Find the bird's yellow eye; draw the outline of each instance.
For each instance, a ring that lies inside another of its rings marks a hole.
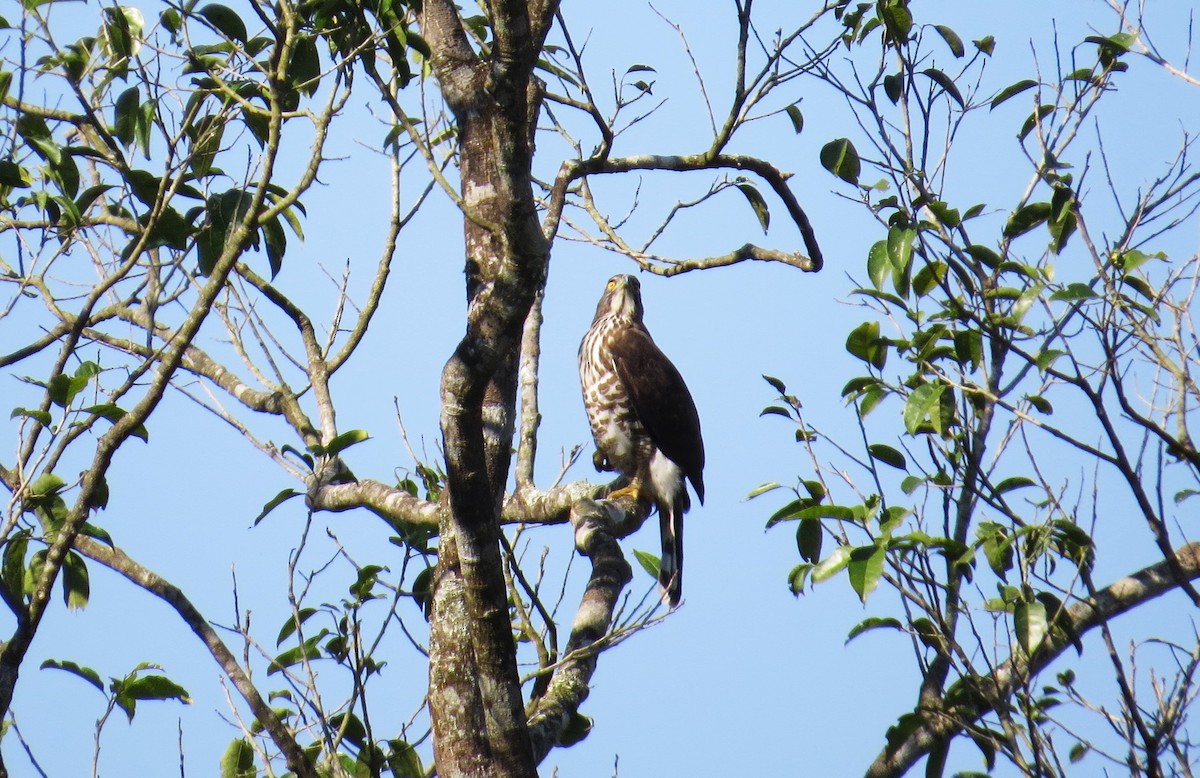
[[[615,279],[610,279],[607,284],[607,289],[611,289],[615,288],[616,284],[616,283]]]

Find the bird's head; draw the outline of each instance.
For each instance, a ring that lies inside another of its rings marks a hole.
[[[643,307],[640,292],[640,282],[636,277],[626,274],[620,274],[611,278],[607,283],[597,309],[596,317],[611,316],[632,321],[642,321]]]

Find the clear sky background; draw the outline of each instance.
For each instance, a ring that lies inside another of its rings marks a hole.
[[[662,623],[602,656],[583,713],[596,719],[589,739],[546,759],[543,775],[622,776],[857,774],[883,746],[885,729],[914,704],[917,676],[909,642],[900,633],[871,633],[845,645],[848,630],[865,617],[895,612],[885,590],[862,605],[841,576],[796,599],[787,591],[787,573],[798,560],[792,526],[763,531],[778,502],[769,496],[748,503],[746,494],[765,480],[789,483],[812,472],[806,454],[781,418],[758,416],[775,394],[759,375],[778,375],[802,398],[809,420],[836,439],[857,440],[853,413],[840,402],[841,387],[861,369],[844,351],[845,334],[868,315],[847,302],[879,232],[844,195],[849,190],[820,167],[817,152],[833,137],[862,138],[846,107],[815,79],[792,84],[807,124],[798,137],[783,114],[756,124],[733,146],[794,173],[793,186],[813,222],[828,264],[818,276],[777,265],[747,264],[669,279],[642,275],[647,325],[687,379],[700,411],[708,454],[706,503],[688,514],[684,605]],[[253,530],[249,525],[264,503],[283,488],[298,486],[223,423],[176,395],[151,420],[151,446],[134,441],[118,455],[110,505],[99,521],[132,556],[176,582],[212,621],[236,621],[232,584],[268,650],[284,617],[287,559],[306,516],[299,501],[290,502]],[[218,667],[168,608],[93,565],[91,606],[77,613],[53,606],[21,677],[13,708],[22,731],[50,776],[84,775],[91,763],[90,732],[102,710],[102,697],[73,676],[35,668],[43,657],[72,660],[117,677],[142,660],[157,662],[192,693],[194,704],[146,703],[130,726],[119,713],[104,729],[102,775],[178,775],[180,733],[188,776],[210,775],[236,729],[221,719],[229,710]],[[413,468],[395,420],[393,397],[415,448],[436,451],[439,371],[463,331],[462,222],[444,198],[435,198],[401,239],[392,283],[361,352],[333,384],[341,429],[366,428],[373,438],[347,453],[357,475],[387,481]],[[658,115],[621,138],[616,153],[690,153],[707,147],[707,125],[692,68],[678,36],[655,11],[683,26],[718,113],[727,105],[733,57],[733,8],[726,2],[585,3],[566,1],[563,10],[577,41],[586,39],[594,85],[636,63],[655,67],[654,95],[668,100]],[[278,285],[328,312],[333,294],[318,265],[336,274],[350,261],[360,290],[378,253],[388,212],[387,166],[375,151],[387,129],[356,105],[331,145],[320,185],[305,197],[307,241],[291,247]],[[563,451],[588,444],[568,479],[597,479],[590,465],[591,442],[578,388],[575,353],[608,276],[637,270],[631,262],[586,245],[560,240],[554,248],[544,309],[539,486],[555,479]],[[966,41],[994,34],[998,43],[981,88],[985,96],[1052,66],[1054,34],[1066,48],[1089,34],[1115,33],[1114,16],[1103,2],[1075,0],[1052,3],[917,3],[919,21],[950,25]],[[1102,125],[1125,186],[1140,186],[1146,161],[1166,159],[1179,142],[1181,128],[1200,126],[1199,94],[1136,58]],[[1014,136],[1030,105],[1016,99],[975,122],[950,181],[954,199],[988,202],[997,225],[1030,177]],[[682,257],[725,253],[748,241],[791,251],[802,246],[777,201],[767,237],[737,191],[728,191],[665,238],[662,253]],[[361,563],[397,564],[387,526],[366,512],[316,516],[314,536],[332,532]],[[385,683],[394,685],[397,710],[382,713],[397,728],[416,710],[426,683],[426,665],[393,634]],[[634,231],[648,229],[672,203],[704,192],[707,175],[644,175]],[[1154,559],[1144,528],[1128,528],[1133,562],[1099,558],[1098,583]],[[561,569],[574,550],[568,526],[532,532],[531,558],[548,545],[551,569]],[[800,23],[811,3],[762,3],[764,33]],[[1152,32],[1165,51],[1181,54],[1186,17],[1177,9]],[[623,213],[629,206],[633,180],[596,184],[609,213]],[[552,136],[539,135],[538,175],[551,177],[564,153]],[[623,544],[658,553],[657,521]],[[32,775],[12,738],[5,738],[5,756],[13,775]],[[5,377],[3,406],[25,404],[29,388]],[[568,583],[564,614],[577,603],[584,568],[577,564]],[[1140,618],[1162,619],[1185,606],[1169,596]],[[281,426],[255,419],[264,437],[296,445]],[[951,764],[982,770],[975,751],[965,744]],[[1107,677],[1103,654],[1092,646],[1078,667],[1099,662],[1095,678]],[[632,592],[650,591],[655,583],[636,566]],[[1195,229],[1179,236],[1179,255],[1196,252]],[[71,15],[98,17],[96,2],[69,5]],[[336,599],[348,580],[320,581]],[[143,3],[148,20],[159,10]]]

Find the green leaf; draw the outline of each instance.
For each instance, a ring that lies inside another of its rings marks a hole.
[[[850,559],[851,549],[847,546],[838,546],[826,559],[812,568],[811,578],[815,584],[828,579],[847,566]]]
[[[30,494],[37,496],[43,496],[56,494],[67,484],[62,478],[52,473],[45,473],[34,481],[29,487]]]
[[[1038,86],[1038,82],[1033,80],[1022,80],[1007,87],[1000,92],[991,102],[991,109],[993,110],[998,106],[1009,99],[1032,88]]]
[[[797,542],[799,553],[804,560],[811,563],[816,563],[820,558],[823,536],[823,528],[819,518],[806,518],[799,521],[797,529]]]
[[[83,666],[71,661],[66,661],[51,659],[47,659],[41,663],[40,669],[57,669],[65,671],[82,678],[102,693],[105,691],[104,685],[98,673],[92,668]]]
[[[277,638],[276,646],[278,647],[286,639],[291,635],[304,623],[312,616],[318,612],[317,608],[307,607],[299,610],[296,614],[289,616],[281,628]]]
[[[561,732],[557,744],[563,747],[570,747],[584,740],[591,733],[593,726],[593,719],[577,712],[572,713],[565,728]]]
[[[869,251],[867,261],[867,268],[869,279],[876,290],[882,290],[884,283],[893,270],[888,255],[888,241],[882,240],[874,243]]]
[[[1051,403],[1043,397],[1039,395],[1026,395],[1024,399],[1034,408],[1043,414],[1050,415],[1053,413],[1053,407]]]
[[[895,449],[884,444],[873,444],[868,446],[868,452],[871,457],[879,461],[901,470],[906,470],[906,460],[902,453]]]
[[[1018,134],[1018,139],[1023,141],[1035,127],[1037,127],[1043,119],[1051,114],[1055,111],[1055,106],[1051,104],[1044,104],[1039,106],[1026,120]]]
[[[993,250],[989,247],[977,244],[973,244],[966,247],[965,251],[970,255],[972,259],[993,269],[997,268],[1002,262],[1001,257]]]
[[[1053,542],[1060,553],[1081,568],[1090,568],[1094,561],[1095,545],[1091,537],[1087,532],[1072,521],[1064,519],[1057,519],[1051,522]]]
[[[246,738],[233,740],[220,759],[220,778],[257,778],[254,748]]]
[[[934,68],[928,68],[920,72],[930,78],[948,94],[961,108],[965,109],[965,102],[959,90],[953,80],[941,70]]]
[[[1006,580],[1007,573],[1012,569],[1014,556],[1013,545],[1013,539],[1006,529],[995,523],[988,522],[981,525],[978,530],[978,534],[982,540],[982,547],[990,568],[1001,580]]]
[[[1127,273],[1136,269],[1152,259],[1156,259],[1167,260],[1167,255],[1163,252],[1156,252],[1152,254],[1147,254],[1139,250],[1133,249],[1125,252],[1115,253],[1112,257],[1113,263]]]
[[[852,587],[864,604],[869,595],[877,586],[882,574],[886,553],[884,546],[874,545],[857,547],[851,552],[847,567],[849,580]]]
[[[162,25],[172,36],[173,41],[175,37],[182,28],[182,19],[179,11],[173,8],[169,8],[160,14],[160,21]]]
[[[982,362],[982,334],[977,330],[962,330],[954,333],[954,346],[956,359],[963,365],[970,365],[972,369],[977,369]]]
[[[19,601],[25,597],[26,591],[25,584],[26,558],[31,532],[27,529],[23,529],[12,534],[4,545],[3,563],[0,567],[0,581],[12,600]]]
[[[815,565],[808,563],[801,563],[793,568],[789,574],[788,581],[789,588],[792,593],[797,596],[803,593],[806,583]]]
[[[1004,228],[1003,235],[1010,240],[1030,231],[1049,219],[1051,212],[1051,204],[1047,202],[1036,202],[1025,205],[1012,214]]]
[[[158,114],[157,108],[158,104],[156,100],[151,99],[143,103],[137,117],[136,136],[143,155],[146,159],[150,159],[150,153],[151,131],[154,125],[154,121]],[[194,190],[189,191],[190,187],[185,186],[178,188],[178,193],[190,196],[194,196],[198,199],[202,199],[197,193],[193,194]]]
[[[794,130],[797,135],[802,132],[804,125],[804,120],[803,115],[799,108],[799,103],[787,106],[785,110],[793,126]]]
[[[884,76],[883,81],[884,93],[893,104],[897,104],[903,95],[904,77],[902,73],[897,73]]]
[[[81,214],[87,211],[95,201],[104,193],[113,188],[111,185],[103,184],[93,186],[86,189],[81,193],[75,201],[76,208]]]
[[[1076,742],[1071,748],[1068,755],[1069,761],[1073,764],[1082,760],[1090,750],[1090,745],[1083,742]]]
[[[916,231],[912,229],[904,229],[894,226],[889,228],[887,240],[887,250],[888,258],[892,268],[893,284],[898,295],[905,298],[908,293],[909,281],[911,274],[911,264],[913,252],[913,242],[916,236]]]
[[[198,14],[203,17],[216,29],[228,38],[245,43],[248,37],[246,26],[240,16],[233,10],[227,6],[215,3],[211,3],[199,9]]]
[[[640,565],[653,579],[657,580],[659,575],[660,563],[659,557],[648,552],[636,549],[633,552],[636,559]]]
[[[1018,642],[1027,655],[1031,655],[1041,644],[1048,631],[1048,624],[1045,604],[1037,600],[1017,602],[1014,607],[1014,626]]]
[[[321,654],[318,642],[328,634],[328,630],[323,629],[319,634],[310,638],[300,645],[287,650],[276,656],[268,665],[268,675],[272,675],[306,660],[310,661],[320,658]]]
[[[311,97],[318,90],[321,69],[317,46],[313,37],[305,35],[297,39],[292,55],[292,59],[288,71],[288,76],[291,86]]]
[[[945,653],[946,643],[944,636],[931,620],[925,617],[920,617],[912,620],[911,625],[921,643],[926,646],[940,653]]]
[[[1067,243],[1078,227],[1078,219],[1073,211],[1068,211],[1061,220],[1051,219],[1048,226],[1052,238],[1051,249],[1056,255],[1061,254]]]
[[[69,610],[80,610],[88,604],[90,589],[88,570],[83,558],[74,551],[69,551],[64,559],[62,567],[62,577],[65,603]]]
[[[855,521],[855,514],[849,507],[837,505],[811,505],[812,500],[802,500],[794,501],[775,513],[768,522],[768,528],[781,521],[829,518],[841,521]]]
[[[783,381],[775,377],[763,374],[761,377],[767,382],[781,395],[786,395],[786,386]]]
[[[403,740],[394,739],[388,741],[389,751],[387,757],[388,768],[394,778],[423,778],[424,772],[420,757],[412,746]]]
[[[32,410],[18,407],[13,410],[10,415],[10,419],[14,418],[23,417],[33,419],[43,426],[48,428],[52,423],[52,419],[51,415],[48,411],[36,410]]]
[[[1032,486],[1037,486],[1036,482],[1029,478],[1024,476],[1015,476],[1003,480],[995,487],[994,492],[998,495],[1021,488]]]
[[[0,185],[16,188],[27,188],[31,186],[32,180],[29,171],[25,168],[10,160],[0,160]]]
[[[851,332],[846,341],[846,350],[852,355],[857,357],[878,369],[882,369],[886,363],[887,355],[887,344],[880,336],[880,324],[876,321],[865,322]]]
[[[778,489],[783,488],[782,484],[775,482],[767,482],[755,488],[747,495],[747,499],[752,499],[768,492]]]
[[[976,48],[982,53],[987,56],[991,56],[994,51],[995,45],[995,38],[991,34],[980,39],[972,41]]]
[[[281,269],[287,243],[286,234],[279,219],[276,217],[269,220],[262,225],[262,230],[272,281],[276,278]]]
[[[1036,358],[1036,363],[1040,371],[1044,372],[1050,369],[1056,360],[1067,353],[1063,350],[1049,349],[1038,354]]]
[[[757,218],[764,233],[768,231],[770,221],[770,217],[768,205],[763,197],[756,187],[749,183],[737,183],[736,187],[744,195],[751,206]]]
[[[209,174],[220,147],[226,125],[223,116],[210,114],[199,118],[192,127],[188,128],[188,135],[191,142],[190,156],[189,160],[193,176],[200,178]]]
[[[370,437],[366,431],[359,429],[355,429],[340,434],[333,438],[328,444],[323,447],[322,453],[328,456],[335,456],[339,454],[344,450],[356,444],[369,439]]]
[[[827,170],[848,183],[857,185],[861,169],[860,159],[851,141],[845,138],[840,138],[825,144],[820,153],[820,161],[823,167]]]
[[[1127,275],[1122,278],[1122,283],[1134,289],[1140,295],[1152,304],[1157,302],[1157,295],[1147,282],[1142,278],[1132,275]]]
[[[175,699],[189,705],[192,701],[186,689],[163,675],[147,675],[138,677],[128,681],[122,685],[121,693],[129,699],[140,700],[166,700]]]
[[[75,207],[74,198],[78,195],[80,178],[77,166],[72,155],[65,152],[58,163],[51,165],[52,178],[57,184],[64,197],[62,204],[65,212],[63,216],[70,220],[65,222],[67,226],[76,226],[80,221],[80,215]]]
[[[115,423],[126,415],[126,411],[113,404],[100,404],[81,409],[85,412],[90,413],[103,418],[111,422]],[[132,436],[140,438],[144,441],[148,442],[148,432],[144,424],[138,424],[129,432]]]
[[[908,712],[900,716],[896,724],[888,728],[886,735],[887,746],[885,750],[889,758],[905,743],[912,734],[925,724],[925,719],[920,713]]]
[[[380,565],[370,564],[364,566],[358,570],[356,580],[349,588],[349,592],[356,600],[363,602],[374,598],[372,591],[378,580],[379,573],[388,569]]]
[[[937,383],[927,383],[915,388],[906,400],[903,412],[903,419],[906,430],[910,435],[916,434],[921,425],[934,413],[938,410],[941,397],[946,388],[945,384]]]
[[[938,32],[946,43],[955,58],[962,58],[965,54],[965,48],[961,39],[953,29],[943,25],[935,25],[934,29]]]
[[[427,621],[431,615],[433,579],[435,568],[431,566],[419,572],[412,584],[412,596],[414,601],[422,610]],[[657,569],[653,577],[657,580]]]
[[[859,288],[852,290],[852,294],[864,296],[887,303],[907,312],[909,307],[904,300],[895,294],[874,289]]]
[[[859,413],[864,417],[871,413],[875,407],[887,397],[891,392],[885,389],[881,385],[877,385],[870,388],[863,393],[859,403]]]
[[[114,122],[112,132],[113,136],[119,140],[127,147],[134,142],[136,135],[136,129],[140,103],[139,88],[135,86],[124,90],[116,100],[114,110]]]
[[[1173,498],[1175,504],[1179,504],[1197,495],[1200,495],[1200,489],[1185,489],[1175,493]],[[6,557],[6,568],[7,566],[7,555]]]
[[[912,291],[919,297],[924,297],[937,288],[939,283],[947,276],[948,267],[945,262],[937,261],[923,266],[913,279],[912,284]]]
[[[15,126],[17,132],[30,147],[34,151],[52,164],[60,164],[62,157],[62,149],[53,139],[51,132],[44,119],[33,114],[23,112],[17,119]]]
[[[114,543],[110,534],[106,530],[87,522],[80,525],[79,533],[96,539],[110,547],[114,547]],[[105,507],[107,504],[107,494],[104,494],[104,505],[97,505],[92,507]],[[106,481],[99,482],[107,489]]]
[[[1057,290],[1051,294],[1050,299],[1057,301],[1079,301],[1098,298],[1098,296],[1088,284],[1080,282],[1074,282],[1061,289]]]
[[[288,488],[282,490],[265,504],[263,508],[253,521],[252,526],[256,526],[272,511],[280,505],[294,497],[304,494],[296,489]]]
[[[329,721],[332,730],[341,733],[344,740],[361,749],[366,741],[366,730],[360,718],[352,713],[341,713],[330,717]]]
[[[900,44],[907,42],[913,25],[913,17],[906,4],[892,2],[890,3],[880,3],[878,9],[879,16],[884,25],[886,32],[885,41]]]
[[[864,620],[851,629],[845,642],[847,644],[855,638],[865,632],[876,629],[887,628],[903,631],[903,625],[899,620],[891,617],[871,617]]]
[[[962,218],[958,210],[950,207],[944,202],[940,200],[933,200],[926,205],[942,225],[952,228],[959,226],[962,222]]]

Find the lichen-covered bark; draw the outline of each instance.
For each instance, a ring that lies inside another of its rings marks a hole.
[[[574,714],[588,695],[590,680],[595,669],[600,645],[609,631],[622,591],[632,578],[632,571],[616,539],[640,525],[645,513],[608,511],[592,500],[579,500],[570,513],[578,550],[592,561],[592,572],[582,598],[563,657],[530,720],[529,728],[535,758],[539,763],[558,742]]]
[[[510,624],[499,539],[500,513],[510,464],[521,326],[545,279],[548,248],[539,226],[531,183],[531,123],[537,107],[531,101],[531,75],[553,6],[501,1],[488,5],[496,41],[487,59],[477,56],[464,35],[456,6],[444,0],[424,3],[421,26],[431,48],[433,68],[457,123],[466,251],[467,326],[465,335],[442,372],[441,416],[450,510],[441,516],[439,566],[433,597],[430,707],[439,772],[446,775],[475,775],[486,766],[488,775],[536,775],[527,729]],[[482,720],[486,739],[468,730]]]

